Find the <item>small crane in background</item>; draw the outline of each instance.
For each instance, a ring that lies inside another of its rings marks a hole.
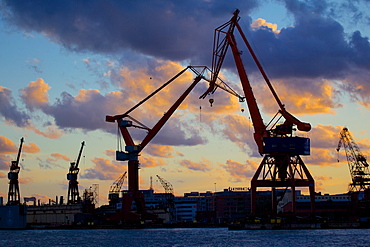
[[[365,156],[361,152],[358,146],[353,139],[348,129],[349,128],[344,127],[340,133],[340,137],[338,145],[336,150],[339,151],[342,146],[344,147],[347,159],[351,177],[352,181],[349,185],[349,191],[352,192],[359,191],[363,191],[370,188],[370,177],[369,164],[368,164]]]
[[[118,203],[119,199],[119,194],[121,191],[122,186],[124,182],[127,177],[127,171],[125,171],[111,186],[109,192],[108,198],[109,200],[109,204],[112,206],[117,203]]]

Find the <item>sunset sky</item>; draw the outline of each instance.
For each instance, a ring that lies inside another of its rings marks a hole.
[[[115,161],[115,152],[121,139],[117,137],[117,124],[105,122],[105,116],[124,113],[188,65],[211,66],[214,29],[230,19],[235,9],[240,9],[240,24],[261,62],[286,109],[302,121],[312,123],[312,131],[295,134],[311,138],[311,156],[301,156],[316,181],[316,192],[329,193],[345,193],[351,180],[344,150],[338,155],[336,151],[340,131],[344,126],[348,128],[363,153],[369,157],[370,149],[369,115],[370,111],[370,2],[366,0],[351,1],[255,0],[190,0],[186,1],[56,0],[25,1],[0,0],[0,119],[1,123],[0,142],[0,194],[6,203],[9,182],[7,175],[11,161],[16,159],[21,137],[25,139],[19,176],[21,197],[34,196],[44,202],[56,196],[67,196],[68,181],[66,177],[71,162],[76,160],[82,141],[86,142],[80,164],[79,185],[80,191],[99,183],[99,205],[106,204],[109,186],[127,170],[127,162]],[[251,178],[262,159],[253,140],[253,129],[247,107],[235,97],[221,90],[203,100],[198,98],[209,87],[203,80],[191,93],[175,114],[140,155],[140,189],[149,189],[151,176],[155,192],[164,192],[155,175],[161,176],[172,184],[176,195],[192,191],[219,191],[229,187],[249,187]],[[193,81],[194,74],[187,72],[162,92],[133,112],[132,116],[151,128]],[[264,122],[268,123],[279,108],[249,57],[247,50],[240,42],[239,46]],[[224,63],[221,77],[235,90],[243,93],[230,52]],[[132,133],[138,145],[143,139],[145,131],[135,129]],[[213,107],[208,103],[209,97],[214,99]]]

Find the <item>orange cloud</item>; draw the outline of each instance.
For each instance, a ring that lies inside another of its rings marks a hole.
[[[241,163],[237,161],[230,160],[226,160],[226,165],[221,165],[234,179],[235,177],[235,182],[241,182],[250,179],[254,174],[259,165],[256,161],[247,160],[245,164]]]
[[[85,169],[85,173],[81,174],[81,178],[88,179],[110,180],[116,180],[120,174],[122,174],[127,168],[127,164],[123,162],[110,161],[110,160],[103,158],[95,157],[97,158],[92,159],[91,161],[95,164],[93,168]]]
[[[206,172],[212,170],[211,163],[211,162],[203,158],[202,161],[203,162],[195,162],[185,159],[180,161],[180,165],[191,170],[197,171],[201,171]]]
[[[55,158],[54,160],[56,161],[60,159],[62,159],[66,161],[69,161],[70,159],[70,158],[62,154],[56,153],[51,153],[50,155]]]
[[[29,144],[24,144],[23,149],[24,152],[29,153],[36,153],[40,151],[40,148],[34,143],[27,143]]]
[[[91,99],[93,95],[98,94],[100,94],[100,91],[99,90],[91,89],[88,90],[84,89],[80,89],[78,95],[74,98],[78,101],[89,101],[89,99]]]
[[[1,172],[0,173],[0,178],[6,178],[7,177],[5,173]]]
[[[48,91],[51,87],[46,83],[45,83],[43,79],[40,78],[35,81],[31,81],[27,87],[26,88],[20,89],[22,99],[26,104],[27,108],[31,110],[34,110],[34,108],[38,108],[47,104],[49,100],[48,97]]]
[[[14,142],[7,138],[3,136],[0,136],[0,154],[9,154],[16,153],[18,149],[15,145]]]
[[[310,79],[299,79],[298,83],[295,79],[285,79],[283,80],[274,80],[273,83],[274,88],[280,100],[285,105],[287,110],[294,115],[327,113],[333,114],[335,113],[334,108],[343,107],[338,102],[337,92],[334,87],[332,81],[321,79],[312,80]],[[270,90],[265,83],[261,83],[252,86],[261,112],[270,114],[274,114],[278,111],[279,107]],[[271,119],[267,119],[265,121],[267,122]]]
[[[172,146],[160,145],[150,144],[152,145],[148,145],[145,149],[145,153],[147,153],[153,156],[161,157],[165,158],[169,158],[173,157],[174,150]]]
[[[142,156],[140,158],[140,167],[151,167],[164,166],[166,165],[164,161],[162,159],[158,158],[154,158]]]
[[[267,27],[271,29],[274,33],[280,33],[280,30],[277,30],[277,24],[273,24],[268,22],[265,20],[261,18],[258,18],[258,19],[252,22],[251,25],[252,29],[258,29],[262,27]]]

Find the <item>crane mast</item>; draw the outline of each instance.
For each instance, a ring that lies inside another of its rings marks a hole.
[[[8,200],[7,205],[19,205],[20,203],[20,194],[18,176],[19,176],[20,168],[19,164],[21,153],[22,148],[24,140],[23,136],[20,140],[20,144],[18,152],[16,161],[11,161],[10,171],[9,171],[8,175],[9,183]]]
[[[310,155],[310,140],[306,138],[293,136],[294,125],[298,130],[307,132],[311,129],[311,125],[300,121],[285,109],[260,63],[242,30],[238,23],[239,19],[239,10],[236,10],[229,21],[215,29],[214,39],[212,67],[213,75],[218,75],[229,47],[231,48],[232,53],[243,90],[254,128],[254,137],[259,153],[264,157],[251,182],[252,208],[252,214],[256,213],[256,191],[257,187],[271,187],[273,194],[272,210],[275,214],[277,203],[275,195],[275,187],[292,187],[292,199],[293,209],[295,213],[295,187],[309,187],[311,200],[311,209],[314,214],[314,180],[299,155]],[[273,126],[266,126],[264,123],[241,57],[241,52],[238,47],[236,39],[234,35],[234,30],[238,30],[241,37],[278,105],[279,109],[276,115],[270,122]],[[208,90],[200,97],[204,98],[215,91],[215,77],[210,82]],[[282,116],[285,120],[282,124],[278,124]]]
[[[84,140],[81,144],[81,147],[76,162],[71,162],[70,165],[69,171],[67,175],[67,180],[69,180],[68,195],[67,203],[69,204],[73,204],[80,203],[81,199],[79,195],[78,184],[77,178],[79,171],[79,167],[78,167],[82,153],[85,144]]]
[[[340,136],[337,148],[337,153],[343,145],[344,147],[350,172],[352,182],[349,185],[349,192],[363,191],[370,188],[370,174],[369,165],[367,162],[366,158],[362,153],[349,132],[348,128],[344,127],[340,133]]]

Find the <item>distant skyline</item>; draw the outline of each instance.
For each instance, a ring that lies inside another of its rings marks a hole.
[[[234,10],[240,9],[240,24],[266,71],[277,93],[289,112],[313,127],[309,133],[296,133],[311,138],[311,155],[302,158],[316,181],[316,191],[324,193],[342,193],[347,192],[350,175],[344,151],[336,153],[340,130],[346,125],[365,156],[370,156],[370,133],[368,129],[370,102],[370,34],[369,1],[325,1],[266,0],[234,1],[227,0],[151,1],[130,2],[114,0],[85,2],[81,0],[47,1],[22,1],[0,0],[0,118],[2,129],[0,136],[0,195],[7,199],[9,165],[16,157],[21,137],[26,138],[21,158],[20,185],[21,197],[35,196],[45,202],[58,196],[67,196],[68,181],[66,177],[70,162],[76,160],[82,140],[86,143],[80,164],[79,185],[80,191],[98,183],[100,205],[106,203],[110,185],[127,170],[127,163],[115,160],[115,151],[119,142],[116,124],[105,122],[105,116],[124,113],[188,65],[211,66],[214,29],[230,19]],[[149,189],[152,176],[154,189],[158,192],[165,191],[155,177],[160,176],[172,184],[176,195],[181,195],[185,192],[222,190],[229,187],[249,187],[251,178],[262,159],[253,140],[253,130],[247,106],[235,97],[219,90],[212,96],[214,103],[210,106],[208,99],[198,100],[208,85],[204,81],[196,87],[174,115],[140,155],[140,189]],[[133,116],[151,128],[193,80],[194,76],[189,71],[167,89],[133,112]],[[278,107],[243,46],[239,46],[244,51],[243,58],[263,119],[267,123],[277,111]],[[242,92],[230,52],[222,71],[222,78],[238,92]],[[136,130],[134,136],[137,143],[141,142],[144,132]]]

